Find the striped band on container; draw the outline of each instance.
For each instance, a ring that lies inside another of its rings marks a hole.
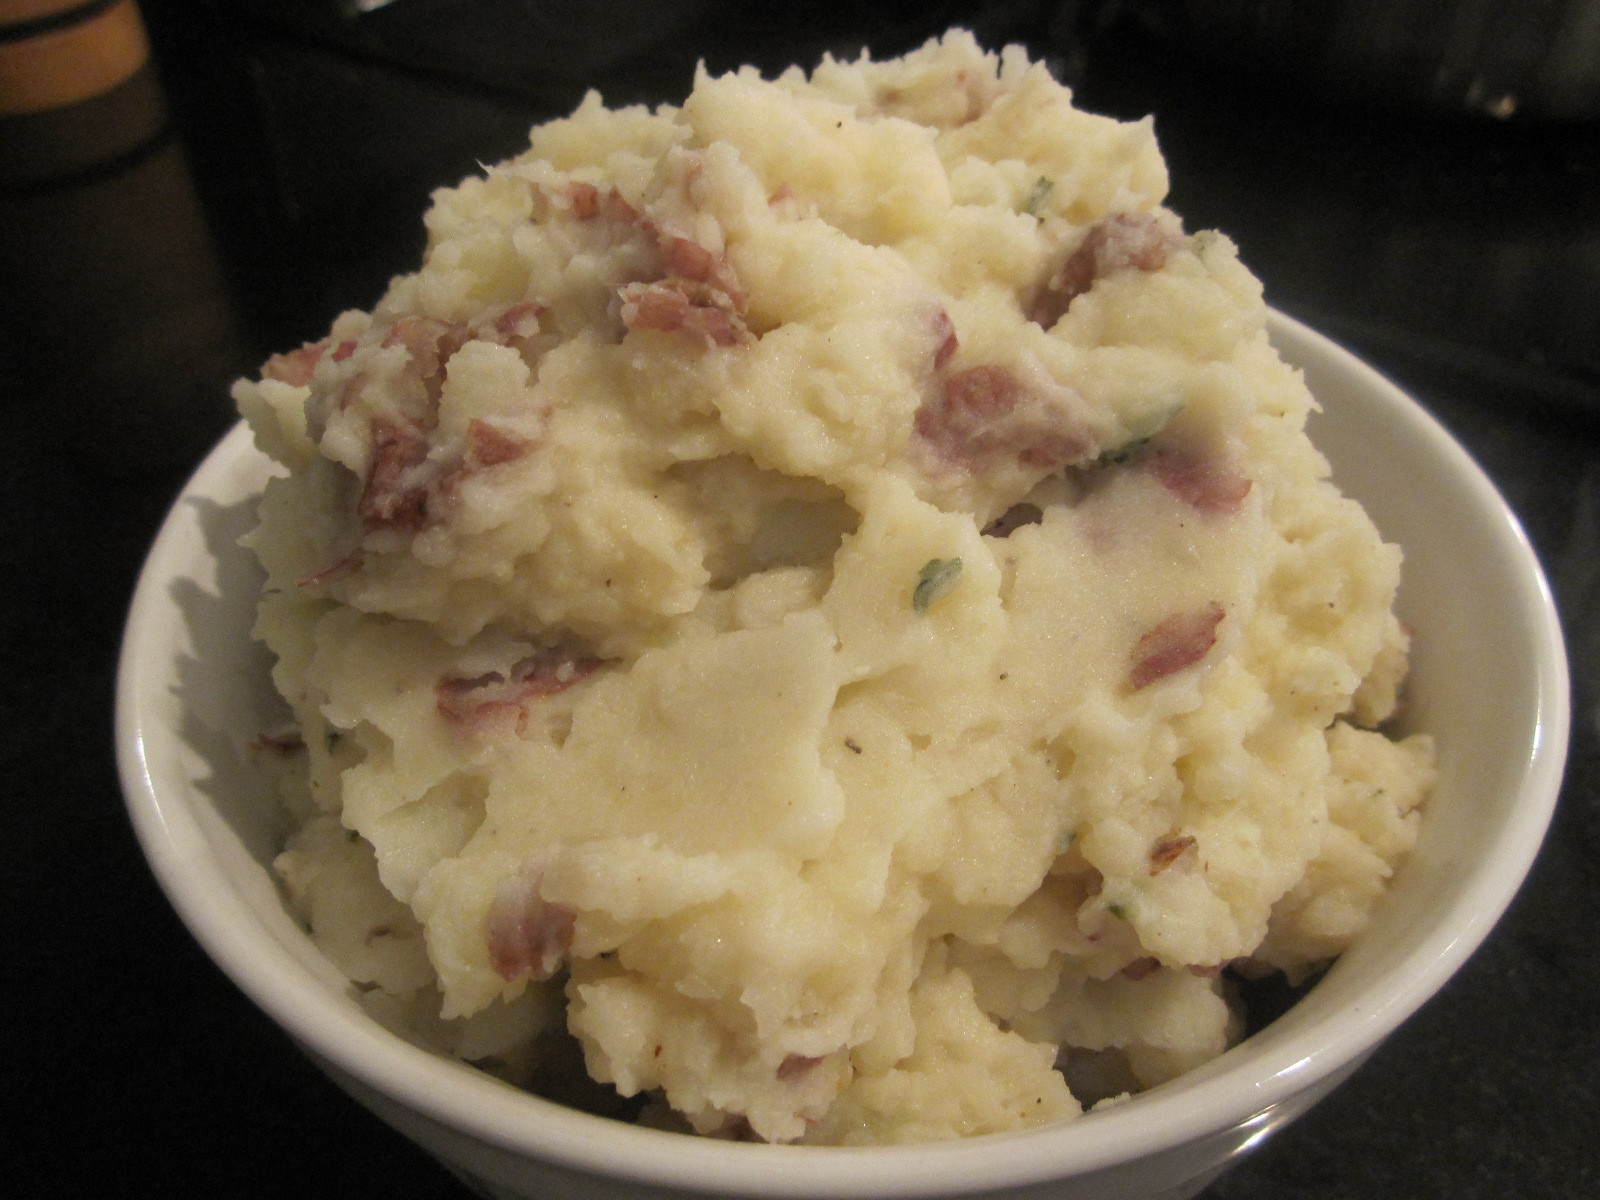
[[[149,49],[144,27],[134,0],[0,0],[0,117],[61,108],[103,94],[130,78],[148,60]]]

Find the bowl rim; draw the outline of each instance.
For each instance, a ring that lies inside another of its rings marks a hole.
[[[301,1045],[379,1093],[432,1120],[509,1154],[549,1162],[584,1174],[670,1188],[771,1197],[928,1197],[1021,1186],[1099,1171],[1231,1129],[1359,1059],[1433,995],[1479,945],[1518,891],[1548,828],[1565,764],[1570,717],[1567,659],[1552,593],[1521,524],[1481,469],[1435,418],[1378,372],[1326,337],[1276,311],[1269,314],[1268,333],[1290,361],[1324,360],[1346,375],[1432,450],[1470,493],[1516,575],[1536,654],[1535,736],[1517,780],[1520,799],[1493,861],[1480,864],[1481,880],[1438,919],[1416,947],[1369,990],[1370,1003],[1331,1026],[1278,1038],[1260,1050],[1256,1072],[1236,1080],[1229,1054],[1123,1105],[1058,1125],[955,1141],[902,1146],[812,1147],[753,1145],[696,1138],[613,1122],[540,1099],[406,1042],[336,998],[260,923],[217,863],[184,797],[161,794],[147,748],[164,733],[153,706],[169,673],[145,632],[164,618],[167,588],[182,567],[175,518],[185,499],[216,485],[233,463],[255,452],[246,426],[237,424],[190,477],[157,536],[139,578],[126,622],[116,684],[115,738],[119,770],[131,822],[156,879],[190,932],[235,984]]]

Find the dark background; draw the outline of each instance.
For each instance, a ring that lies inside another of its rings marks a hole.
[[[895,55],[958,23],[992,46],[1020,40],[1074,86],[1084,107],[1129,118],[1153,111],[1187,227],[1229,231],[1277,304],[1344,342],[1408,389],[1454,431],[1500,486],[1538,548],[1564,617],[1575,678],[1574,748],[1551,836],[1513,909],[1464,970],[1325,1104],[1277,1136],[1205,1194],[1211,1200],[1441,1196],[1591,1198],[1600,1193],[1600,789],[1595,700],[1600,675],[1600,131],[1588,60],[1570,49],[1586,5],[1085,3],[939,3],[757,8],[710,0],[528,4],[507,0],[405,0],[363,15],[311,0],[144,0],[155,64],[111,94],[61,112],[0,119],[0,494],[11,529],[0,548],[2,750],[0,832],[7,1009],[0,1065],[15,1111],[1,1136],[11,1195],[464,1197],[460,1184],[332,1087],[208,962],[169,909],[144,865],[122,809],[111,750],[111,695],[120,624],[143,553],[188,471],[231,422],[226,383],[273,352],[319,336],[339,309],[373,304],[389,276],[416,264],[428,191],[518,150],[531,123],[568,112],[591,85],[610,102],[681,100],[695,67],[812,65],[821,53]]]

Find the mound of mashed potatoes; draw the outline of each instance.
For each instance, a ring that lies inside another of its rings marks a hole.
[[[1267,342],[1260,288],[1223,235],[1188,232],[1162,204],[1168,179],[1150,126],[1084,114],[1043,67],[955,32],[898,60],[700,77],[682,107],[608,109],[592,93],[571,116],[533,129],[528,151],[434,197],[422,268],[234,391],[261,447],[285,468],[266,488],[252,545],[268,576],[257,622],[297,728],[270,741],[288,761],[296,828],[276,867],[319,945],[395,1028],[519,1081],[537,1080],[552,1035],[575,1038],[593,1080],[649,1102],[644,1119],[705,1134],[780,1142],[883,1143],[983,1134],[1074,1117],[1083,1063],[1124,1092],[1154,1086],[1222,1053],[1242,1028],[1230,992],[1237,971],[1303,976],[1358,937],[1415,832],[1434,769],[1428,739],[1380,733],[1404,674],[1408,637],[1391,611],[1402,557],[1336,488],[1302,428],[1313,397]]]

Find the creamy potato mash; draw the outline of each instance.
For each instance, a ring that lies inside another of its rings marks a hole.
[[[1384,736],[1406,661],[1406,635],[1391,611],[1402,556],[1336,488],[1302,428],[1313,397],[1267,343],[1260,289],[1223,235],[1187,232],[1162,203],[1168,179],[1150,125],[1091,116],[1016,47],[994,56],[958,31],[897,61],[824,62],[812,74],[700,76],[682,107],[607,109],[591,94],[571,116],[533,129],[528,151],[434,197],[423,267],[235,391],[260,445],[286,468],[266,489],[252,543],[269,577],[257,626],[298,726],[288,796],[301,824],[277,863],[289,895],[322,948],[396,1028],[516,1079],[536,1078],[551,1030],[570,1030],[595,1081],[654,1098],[645,1119],[722,1136],[834,1144],[950,1138],[1061,1120],[1082,1110],[1060,1068],[1089,1059],[1131,1089],[1155,1085],[1221,1053],[1240,1032],[1224,967],[1301,974],[1350,945],[1412,842],[1433,768],[1428,739]]]

